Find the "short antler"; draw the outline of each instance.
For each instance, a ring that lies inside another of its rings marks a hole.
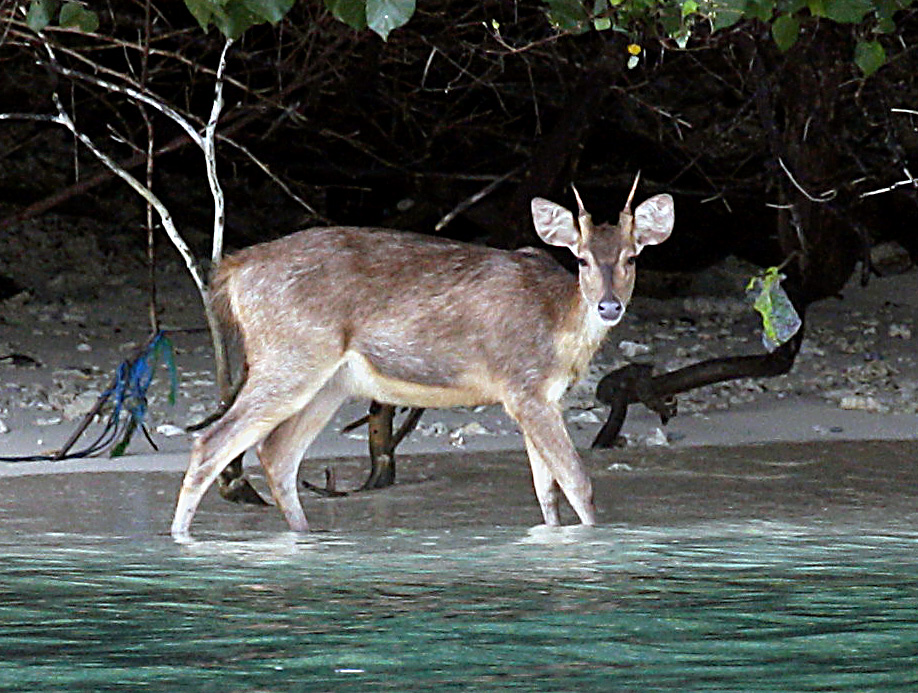
[[[630,192],[626,201],[623,211],[630,213],[631,209],[631,205],[640,179],[641,173],[639,170],[637,173]]]
[[[639,182],[641,173],[638,171],[624,207],[620,213],[619,220],[619,227],[624,232],[630,234],[633,226],[633,222],[634,218],[631,211],[631,206],[635,192]]]
[[[588,229],[592,229],[592,222],[591,215],[586,210],[576,187],[572,182],[571,186],[575,196],[578,206],[578,225],[582,232]]]

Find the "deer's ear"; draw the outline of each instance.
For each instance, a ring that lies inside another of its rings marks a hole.
[[[539,236],[545,243],[556,246],[566,247],[576,252],[581,242],[580,232],[575,224],[573,214],[565,208],[557,204],[542,198],[534,198],[531,202],[532,214],[535,228]]]
[[[650,198],[637,207],[634,214],[634,225],[633,230],[637,251],[648,245],[655,245],[663,242],[669,237],[674,225],[674,205],[672,197],[668,194],[661,194]]]

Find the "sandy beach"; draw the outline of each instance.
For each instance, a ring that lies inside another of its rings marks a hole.
[[[872,278],[867,288],[852,280],[841,296],[812,306],[803,347],[791,374],[770,379],[742,380],[702,388],[679,396],[679,414],[663,428],[656,416],[639,405],[632,406],[623,430],[625,448],[586,456],[592,470],[606,472],[617,454],[626,458],[618,472],[626,477],[642,457],[665,458],[668,451],[690,460],[683,450],[783,443],[821,443],[844,446],[845,441],[918,441],[918,271],[914,267],[902,274]],[[0,456],[51,454],[61,447],[113,377],[118,365],[149,337],[144,268],[138,257],[115,256],[98,247],[88,229],[68,228],[63,222],[57,232],[31,228],[33,240],[44,232],[46,252],[37,256],[16,248],[3,248],[4,271],[23,288],[0,303]],[[634,358],[651,359],[659,373],[711,357],[762,352],[758,318],[744,298],[743,288],[754,268],[732,260],[686,279],[678,297],[652,298],[639,290],[623,323],[612,331],[586,379],[568,392],[565,415],[577,446],[586,450],[608,413],[593,397],[600,377]],[[211,354],[198,296],[178,259],[164,259],[158,271],[160,318],[173,344],[178,378],[178,401],[168,404],[168,371],[161,365],[151,389],[147,423],[158,451],[138,434],[124,457],[112,459],[106,455],[78,460],[0,463],[0,477],[22,477],[87,472],[169,473],[177,491],[192,437],[181,429],[208,416],[217,403]],[[423,477],[423,466],[445,459],[488,470],[488,454],[511,453],[519,468],[512,475],[524,495],[531,493],[520,434],[498,406],[424,412],[419,428],[400,446],[400,484]],[[356,485],[367,470],[365,430],[341,435],[341,427],[365,413],[366,401],[345,404],[309,451],[301,475],[320,484],[329,459],[338,459],[340,486]],[[74,448],[78,449],[98,435],[99,425],[92,425]],[[162,488],[164,509],[170,509],[174,496]],[[260,482],[257,467],[249,468],[257,486]],[[18,242],[27,243],[30,230],[25,229]]]

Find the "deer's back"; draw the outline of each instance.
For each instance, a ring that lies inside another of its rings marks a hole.
[[[308,229],[237,253],[223,260],[214,281],[218,292],[229,302],[233,317],[243,333],[247,355],[266,349],[290,353],[319,344],[338,353],[357,352],[385,376],[449,388],[471,368],[481,371],[476,378],[517,378],[551,368],[553,335],[564,321],[578,292],[575,278],[541,251],[509,252],[405,232],[345,227]]]

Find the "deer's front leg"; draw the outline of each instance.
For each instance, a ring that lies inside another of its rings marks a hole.
[[[540,505],[545,524],[549,526],[557,526],[561,524],[559,511],[560,489],[547,464],[542,457],[537,448],[527,434],[525,439],[533,480],[534,489]]]
[[[557,494],[541,470],[546,469],[554,481],[561,489],[583,524],[596,525],[596,515],[593,497],[592,483],[570,438],[558,405],[530,399],[516,406],[508,407],[508,412],[519,424],[525,436],[537,492],[543,511],[543,515],[547,524],[559,524]]]

